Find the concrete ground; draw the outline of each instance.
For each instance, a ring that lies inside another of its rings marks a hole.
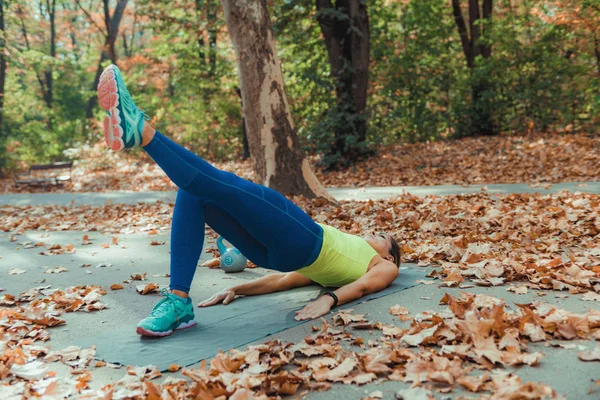
[[[86,246],[81,245],[82,232],[27,232],[15,242],[9,242],[10,233],[0,233],[0,286],[8,293],[17,294],[39,285],[50,285],[54,288],[62,288],[73,285],[95,284],[107,288],[114,283],[120,283],[134,273],[147,273],[148,281],[167,286],[168,278],[151,276],[167,273],[169,268],[169,232],[163,232],[152,236],[142,233],[119,235],[119,245],[102,248],[101,243],[111,243],[111,235],[104,235],[97,232],[86,232],[93,244]],[[435,285],[420,285],[352,307],[356,313],[365,314],[369,320],[390,323],[397,320],[388,313],[389,307],[397,304],[407,307],[413,315],[425,310],[442,311],[446,306],[438,306],[439,301],[446,291],[457,296],[460,291],[483,293],[505,299],[507,306],[515,310],[515,303],[526,303],[540,299],[572,312],[583,313],[590,307],[598,308],[597,303],[581,301],[581,295],[572,295],[564,299],[557,296],[559,292],[546,292],[546,296],[540,297],[531,290],[526,295],[517,295],[506,290],[508,286],[490,287],[476,287],[467,289],[439,288]],[[592,381],[600,378],[600,365],[596,362],[584,363],[577,358],[578,351],[593,349],[598,343],[584,340],[568,342],[581,346],[575,349],[546,347],[542,344],[528,344],[530,352],[541,351],[545,356],[537,367],[508,368],[517,372],[523,382],[530,381],[546,383],[569,399],[600,399],[600,389],[588,394]],[[67,325],[48,329],[52,339],[47,343],[52,349],[61,349],[85,337],[96,334],[102,335],[121,326],[124,321],[137,321],[148,314],[159,298],[157,294],[142,296],[135,291],[135,285],[124,284],[125,290],[111,291],[100,300],[110,308],[98,312],[62,314]],[[228,276],[220,270],[198,268],[191,292],[195,303],[223,288],[267,274],[267,270],[259,268]],[[398,382],[381,382],[361,386],[335,384],[330,391],[310,393],[306,398],[317,399],[359,398],[380,389],[386,399],[393,399],[396,391],[408,388],[409,384]],[[49,204],[68,203],[73,199],[84,204],[106,201],[107,194],[9,195],[0,196],[0,204]],[[310,321],[255,342],[259,343],[274,339],[297,342],[312,333],[311,327],[320,323]],[[43,248],[24,248],[23,244],[30,241],[51,244],[75,244],[76,253],[45,256],[38,254]],[[92,368],[93,380],[90,385],[95,389],[122,378],[126,369]],[[345,190],[345,194],[336,193],[337,198],[360,198],[399,192],[372,188]],[[125,194],[111,193],[113,202],[136,202],[141,200],[140,193]],[[143,201],[156,201],[156,196],[165,201],[173,201],[172,193],[143,193]],[[587,183],[587,186],[570,185],[569,189],[574,190],[600,192],[600,183]],[[432,188],[421,188],[413,194],[440,194],[453,190],[447,187],[432,193]],[[60,265],[66,267],[69,271],[57,274],[45,274],[44,269]],[[474,395],[456,388],[452,393],[438,399]],[[26,274],[8,276],[7,271],[15,267],[26,269]],[[50,369],[66,373],[67,368],[59,363],[50,363]],[[353,335],[369,338],[369,331],[353,331]],[[165,245],[149,246],[151,240],[166,241]],[[505,185],[486,185],[490,193],[492,187]],[[462,189],[479,191],[479,187]],[[113,265],[102,267],[96,267],[103,263]],[[526,185],[520,185],[520,189],[528,190]],[[210,256],[203,253],[203,260]],[[406,328],[408,322],[399,325]],[[91,267],[80,267],[89,263]],[[331,314],[326,318],[331,322]],[[179,373],[169,375],[178,377]]]
[[[535,187],[525,184],[503,184],[469,185],[409,186],[387,187],[337,188],[327,188],[328,192],[338,200],[352,200],[385,199],[407,192],[417,196],[437,195],[436,196],[476,193],[486,190],[490,194],[525,193],[537,193],[554,194],[565,190],[573,192],[600,194],[600,182],[567,182],[550,185],[546,187]],[[135,204],[139,202],[152,203],[158,201],[174,203],[176,192],[172,191],[166,192],[134,192],[115,191],[111,192],[73,193],[44,193],[22,194],[0,194],[0,205],[66,205],[71,204],[102,205],[109,201],[127,204]]]

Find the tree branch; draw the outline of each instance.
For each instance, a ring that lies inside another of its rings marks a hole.
[[[85,14],[88,18],[89,21],[105,36],[109,35],[108,34],[108,33],[103,30],[94,20],[92,17],[85,8],[81,5],[80,0],[75,0],[76,3],[79,7]]]
[[[471,68],[473,67],[472,62],[470,41],[469,36],[461,8],[459,0],[452,0],[453,14],[459,33],[464,53],[467,60],[467,65]]]

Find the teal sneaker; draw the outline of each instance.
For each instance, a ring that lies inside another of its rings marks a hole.
[[[153,309],[150,315],[138,323],[136,332],[141,335],[146,336],[167,336],[173,333],[173,330],[178,330],[188,328],[195,325],[193,305],[190,298],[187,299],[187,303],[179,297],[171,293],[166,289],[162,289],[161,294],[165,297],[159,301]]]
[[[115,151],[117,151],[141,145],[144,122],[149,119],[145,113],[137,107],[126,87],[120,71],[116,65],[112,64],[105,68],[99,80],[97,91],[100,106],[107,112],[104,122],[104,131],[105,141],[108,147]]]

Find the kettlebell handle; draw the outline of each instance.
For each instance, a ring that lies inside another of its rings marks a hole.
[[[223,242],[223,237],[221,236],[220,235],[217,239],[217,245],[221,256],[224,255],[227,250],[227,249],[226,245]]]

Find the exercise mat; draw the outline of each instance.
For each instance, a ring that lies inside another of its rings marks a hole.
[[[220,349],[225,350],[239,347],[306,322],[294,320],[296,311],[329,289],[314,285],[283,292],[240,298],[226,306],[218,305],[199,309],[195,304],[195,315],[198,325],[188,329],[177,331],[168,337],[158,338],[143,337],[135,333],[137,321],[133,321],[121,329],[88,338],[77,344],[84,347],[97,346],[96,358],[104,361],[126,365],[156,365],[163,372],[172,364],[188,366],[216,355]],[[403,267],[399,276],[392,285],[380,292],[371,294],[339,307],[339,310],[416,286],[416,280],[423,279],[430,268],[412,267]]]

